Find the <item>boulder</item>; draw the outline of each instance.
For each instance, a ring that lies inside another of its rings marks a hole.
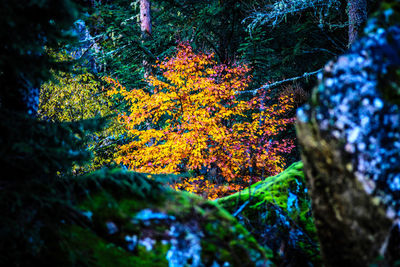
[[[255,239],[234,217],[214,203],[192,194],[173,191],[143,175],[122,170],[102,170],[92,174],[79,183],[84,192],[76,191],[78,195],[82,195],[77,205],[82,215],[88,219],[85,226],[74,224],[66,224],[62,230],[66,251],[74,254],[75,263],[83,263],[89,265],[112,266],[269,266],[273,263],[268,259],[269,255],[266,250],[259,245]]]
[[[321,264],[319,249],[315,226],[311,212],[311,205],[304,179],[303,166],[302,162],[296,162],[284,171],[276,176],[267,178],[237,193],[217,200],[218,203],[236,217],[243,226],[250,231],[260,244],[266,248],[272,250],[273,256],[272,261],[279,266],[317,266]]]
[[[399,1],[387,1],[382,4],[382,8],[370,19],[365,28],[364,37],[357,41],[347,53],[326,65],[323,73],[319,78],[319,84],[313,91],[311,103],[298,110],[297,115],[297,135],[302,148],[302,158],[312,201],[312,205],[324,263],[328,266],[366,266],[380,259],[386,264],[392,264],[399,259],[399,240],[393,233],[399,233],[397,219],[400,214],[400,170],[398,162],[400,161],[400,110],[399,106],[400,84],[400,38]]]

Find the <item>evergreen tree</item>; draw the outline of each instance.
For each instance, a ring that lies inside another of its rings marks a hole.
[[[0,93],[1,109],[24,110],[33,112],[37,109],[38,101],[38,88],[41,82],[50,77],[50,67],[59,69],[66,67],[57,64],[56,60],[44,52],[46,47],[51,47],[56,48],[71,38],[71,25],[76,18],[78,10],[75,4],[70,0],[40,1],[13,1],[1,0],[0,4],[1,10],[0,25],[1,29],[0,34],[0,49],[2,52],[0,56],[0,81],[2,88]]]
[[[0,34],[0,48],[2,52],[0,59],[0,81],[2,85],[0,109],[0,164],[2,168],[0,196],[0,249],[1,253],[0,262],[3,266],[45,264],[58,256],[51,253],[62,245],[55,243],[56,232],[62,222],[79,218],[79,213],[72,209],[68,186],[66,182],[72,164],[84,160],[89,154],[81,149],[85,126],[90,124],[67,123],[63,124],[39,121],[33,115],[37,110],[40,84],[50,78],[51,69],[56,70],[66,69],[67,64],[58,64],[55,58],[45,52],[46,48],[56,49],[71,38],[70,29],[78,14],[77,6],[71,1],[65,0],[38,1],[25,2],[15,1],[1,1]]]

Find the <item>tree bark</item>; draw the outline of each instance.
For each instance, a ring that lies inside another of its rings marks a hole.
[[[140,0],[140,21],[141,25],[142,41],[143,44],[150,39],[151,39],[152,35],[151,13],[151,2],[148,0]],[[143,65],[145,73],[144,75],[146,79],[148,77],[151,71],[151,67],[147,59],[145,53],[143,56]]]
[[[349,48],[352,45],[357,38],[360,30],[363,26],[365,23],[367,19],[367,0],[348,0],[348,5],[349,28],[348,37],[349,37],[348,44]]]

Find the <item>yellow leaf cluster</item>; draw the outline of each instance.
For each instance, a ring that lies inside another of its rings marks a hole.
[[[109,123],[105,129],[93,133],[89,136],[87,145],[95,154],[94,162],[90,168],[96,168],[113,161],[112,153],[108,156],[103,156],[99,157],[94,148],[102,146],[108,146],[112,137],[116,137],[122,130],[119,123],[111,118],[114,114],[113,103],[109,96],[110,92],[102,86],[101,81],[89,73],[77,74],[59,72],[54,74],[54,79],[42,85],[40,89],[38,117],[43,120],[57,122],[72,122],[90,119],[110,116]],[[61,60],[65,60],[65,55],[57,55]]]
[[[276,105],[264,107],[260,95],[248,101],[238,100],[237,91],[246,90],[251,79],[248,66],[229,66],[217,64],[213,58],[213,54],[195,53],[189,45],[181,43],[175,56],[156,65],[163,75],[150,75],[147,80],[152,90],[137,89],[127,90],[117,81],[109,79],[112,89],[108,92],[109,96],[120,94],[129,104],[129,113],[121,115],[119,119],[131,137],[133,141],[120,147],[116,159],[117,163],[123,164],[136,171],[155,174],[193,171],[198,175],[174,185],[175,189],[182,189],[212,198],[233,192],[259,179],[262,173],[266,175],[274,174],[282,170],[284,159],[280,154],[290,152],[293,145],[289,139],[284,145],[271,141],[271,137],[277,135],[285,126],[293,121],[284,116],[292,106],[291,98],[282,97]]]

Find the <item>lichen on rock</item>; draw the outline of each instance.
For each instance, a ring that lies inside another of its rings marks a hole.
[[[126,261],[134,263],[138,266],[266,266],[272,265],[265,250],[243,226],[239,224],[235,218],[216,204],[189,193],[172,191],[149,179],[143,175],[120,170],[103,170],[89,175],[84,183],[85,193],[79,202],[78,207],[86,217],[90,213],[88,227],[74,226],[67,226],[67,232],[72,232],[72,238],[67,239],[66,243],[75,246],[82,239],[96,241],[88,245],[85,240],[84,244],[78,245],[76,251],[78,255],[85,254],[92,258],[93,265],[106,266],[105,262],[109,260],[100,256],[106,253],[118,253],[126,257]]]
[[[378,13],[370,19],[365,29],[364,37],[354,44],[347,54],[340,56],[337,60],[326,65],[324,72],[319,78],[319,85],[314,90],[311,103],[298,110],[297,132],[302,149],[302,156],[308,180],[324,261],[329,266],[347,265],[364,266],[369,264],[380,255],[384,254],[385,248],[390,237],[389,233],[394,219],[400,215],[400,170],[397,165],[400,160],[400,110],[399,106],[400,40],[400,29],[398,7],[398,1],[386,1]],[[386,261],[393,264],[394,255],[389,255],[386,248]]]

